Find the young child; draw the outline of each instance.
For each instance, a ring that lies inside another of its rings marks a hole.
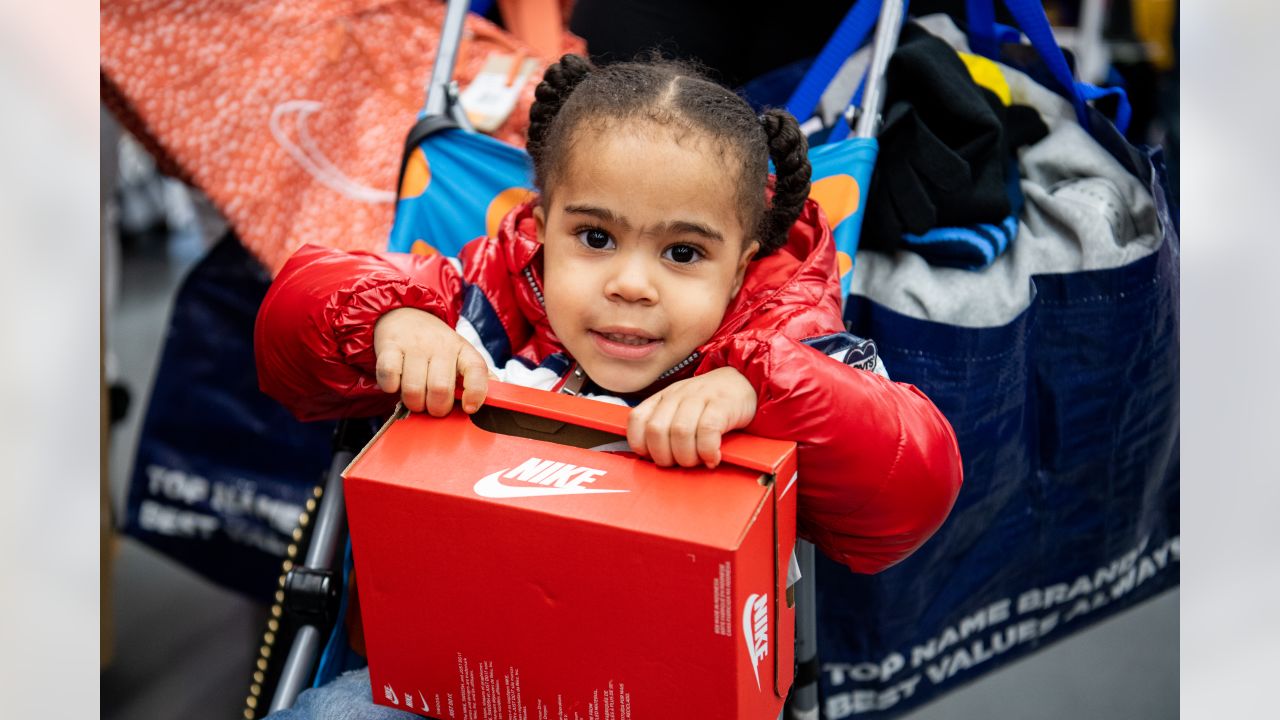
[[[872,344],[843,332],[834,246],[822,211],[808,197],[810,172],[805,139],[791,115],[773,109],[758,118],[743,99],[681,65],[662,62],[616,64],[597,69],[573,55],[549,67],[537,91],[527,140],[540,196],[507,215],[496,238],[478,238],[463,249],[460,263],[438,256],[346,253],[305,245],[284,266],[261,306],[255,337],[261,387],[303,419],[386,414],[401,399],[412,410],[443,416],[452,408],[459,378],[464,410],[472,413],[483,403],[488,378],[633,405],[626,438],[634,451],[662,466],[717,465],[722,434],[737,429],[798,442],[799,532],[835,560],[860,573],[874,573],[902,560],[930,537],[949,513],[962,478],[953,430],[931,402],[913,387],[889,381]],[[360,696],[370,714],[367,673],[303,695],[293,718]],[[385,717],[412,717],[389,709]]]

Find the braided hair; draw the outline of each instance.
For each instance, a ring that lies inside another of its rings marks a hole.
[[[535,183],[545,198],[563,171],[579,130],[586,126],[601,132],[629,120],[643,120],[682,131],[695,131],[718,143],[727,156],[738,159],[737,194],[749,228],[761,245],[756,257],[763,257],[786,244],[788,233],[798,217],[809,192],[811,172],[807,154],[807,142],[794,117],[785,111],[772,109],[757,117],[747,103],[728,89],[707,79],[696,67],[686,63],[660,59],[612,64],[597,68],[580,56],[566,55],[547,68],[542,82],[536,87],[526,147],[534,163]],[[771,202],[766,206],[769,160],[773,161],[776,173]]]

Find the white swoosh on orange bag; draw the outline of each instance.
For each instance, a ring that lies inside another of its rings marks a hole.
[[[333,164],[324,154],[308,131],[308,118],[324,107],[321,102],[307,100],[290,100],[278,104],[272,111],[269,121],[269,128],[273,137],[290,156],[320,183],[353,200],[369,203],[391,203],[396,201],[397,195],[392,191],[375,188],[362,184],[351,178]],[[282,123],[282,119],[291,115],[296,116],[295,125],[297,137],[296,143]]]

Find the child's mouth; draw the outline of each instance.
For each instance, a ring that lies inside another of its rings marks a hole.
[[[650,337],[639,333],[631,332],[596,330],[589,330],[590,335],[601,353],[608,356],[620,359],[635,360],[642,359],[655,352],[662,343],[660,339]]]
[[[601,333],[606,339],[614,342],[618,342],[629,345],[636,346],[647,344],[652,341],[648,338],[639,336],[614,333]]]

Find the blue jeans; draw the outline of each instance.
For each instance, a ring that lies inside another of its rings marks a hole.
[[[343,674],[328,684],[302,692],[292,707],[270,715],[264,720],[423,720],[421,716],[404,711],[373,704],[368,667]],[[784,717],[785,711],[779,715],[779,720]]]
[[[421,716],[404,711],[373,704],[369,673],[367,667],[341,675],[328,684],[302,692],[293,706],[268,716],[267,720],[422,720]]]

